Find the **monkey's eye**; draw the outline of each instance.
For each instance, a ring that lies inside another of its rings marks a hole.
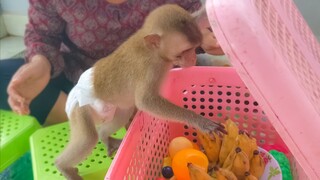
[[[182,57],[182,55],[180,55],[176,56],[177,59],[181,59]]]

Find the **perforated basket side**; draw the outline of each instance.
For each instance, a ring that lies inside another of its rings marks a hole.
[[[158,119],[142,112],[138,112],[135,117],[115,157],[115,161],[113,161],[111,165],[105,178],[110,180],[117,179],[153,179],[160,176],[159,168],[161,170],[163,157],[164,157],[168,154],[167,148],[170,136],[169,129],[169,124],[167,121]]]
[[[55,159],[61,152],[69,141],[69,126],[68,122],[66,122],[39,130],[31,136],[30,141],[31,146],[32,162],[34,178],[36,180],[43,180],[41,179],[52,180],[65,179],[57,169],[54,164]],[[80,175],[85,179],[102,179],[107,171],[110,164],[114,157],[107,156],[106,151],[105,145],[99,141],[90,155],[82,162],[77,166]],[[120,129],[113,137],[122,138],[125,133],[125,129]]]
[[[258,139],[259,146],[268,150],[271,147],[275,148],[275,144],[282,149],[286,150],[284,143],[273,127],[268,117],[242,81],[234,68],[222,67],[195,67],[186,69],[173,70],[164,85],[164,96],[174,103],[185,108],[192,110],[208,118],[216,121],[223,122],[227,118],[231,118],[238,124],[240,128],[249,132],[254,137]]]
[[[320,61],[319,57],[320,47],[316,39],[291,0],[281,0],[277,1],[265,0],[238,1],[226,0],[218,0],[216,1],[207,1],[207,10],[210,22],[213,29],[218,40],[242,79],[252,94],[259,103],[271,120],[273,126],[281,136],[299,165],[304,169],[305,173],[302,177],[306,174],[312,179],[320,179],[320,162],[313,157],[318,156],[319,148],[317,138],[320,134],[319,128],[320,124]]]
[[[0,172],[10,165],[10,164],[16,160],[26,152],[30,149],[28,141],[30,135],[35,131],[41,127],[35,118],[30,116],[21,116],[14,113],[10,111],[0,110],[0,163]]]

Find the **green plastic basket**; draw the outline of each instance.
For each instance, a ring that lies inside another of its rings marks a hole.
[[[41,127],[35,118],[30,116],[24,116],[18,115],[10,111],[0,110],[0,173],[11,164],[18,159],[30,149],[29,142],[29,138],[31,134]]]
[[[32,161],[34,180],[54,180],[65,179],[57,169],[54,164],[55,159],[59,155],[66,145],[69,140],[69,124],[70,123],[66,122],[39,130],[32,135],[30,139]],[[113,159],[113,155],[112,157],[107,156],[105,145],[99,141],[90,156],[89,156],[82,162],[77,166],[80,175],[85,179],[90,180],[103,179]],[[125,128],[123,128],[113,135],[113,137],[118,138],[123,138],[126,132]]]

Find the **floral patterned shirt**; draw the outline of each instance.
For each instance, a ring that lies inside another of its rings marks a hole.
[[[69,80],[76,82],[82,72],[89,68],[99,59],[108,55],[113,51],[142,25],[144,19],[149,12],[158,6],[167,3],[175,3],[192,12],[201,6],[200,0],[128,0],[125,2],[117,5],[108,3],[106,0],[30,0],[29,15],[29,22],[26,29],[25,36],[25,43],[27,47],[26,54],[26,62],[34,55],[39,54],[44,55],[50,61],[52,69],[52,77],[56,77],[60,73],[64,72]]]

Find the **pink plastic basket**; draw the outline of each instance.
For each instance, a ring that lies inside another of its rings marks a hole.
[[[320,147],[319,142],[320,130],[320,45],[297,9],[292,0],[216,0],[207,2],[207,10],[210,23],[219,42],[236,70],[232,68],[201,68],[197,67],[183,70],[172,70],[164,87],[164,95],[173,102],[179,105],[193,110],[209,118],[222,121],[225,117],[229,116],[239,123],[240,128],[245,129],[257,138],[260,146],[268,150],[272,148],[284,151],[290,158],[294,179],[320,179]],[[170,138],[183,135],[194,141],[197,141],[196,134],[192,128],[179,124],[155,118],[145,113],[138,113],[107,174],[105,179],[154,179],[159,176],[163,157],[167,155],[167,148]]]
[[[219,121],[223,121],[226,117],[230,117],[239,124],[240,129],[246,130],[258,140],[259,146],[268,150],[270,147],[283,150],[287,149],[280,137],[270,123],[270,121],[248,90],[234,69],[230,67],[195,67],[186,69],[176,69],[171,71],[163,87],[163,91],[164,96],[177,105],[190,109],[206,117]],[[110,167],[105,179],[155,179],[160,176],[163,157],[168,155],[167,145],[171,139],[178,136],[184,136],[197,143],[197,135],[194,129],[183,124],[169,122],[166,120],[156,118],[140,111],[136,116],[126,135],[120,148],[117,153],[113,162]]]
[[[289,0],[215,0],[213,1],[207,1],[207,10],[211,25],[219,42],[231,61],[241,78],[247,86],[251,93],[259,103],[269,118],[272,124],[286,144],[292,154],[292,162],[295,168],[295,177],[299,179],[320,179],[320,146],[319,142],[320,130],[320,45],[293,2]]]

